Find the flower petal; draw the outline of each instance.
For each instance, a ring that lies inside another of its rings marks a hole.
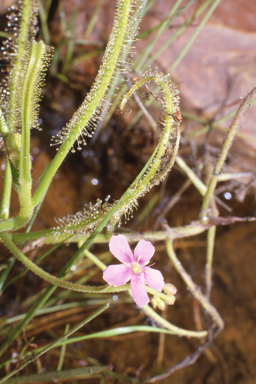
[[[128,267],[122,264],[117,264],[119,265],[111,265],[106,268],[103,273],[103,278],[109,285],[113,285],[114,287],[122,285],[126,283],[131,279],[132,275],[132,270]]]
[[[161,292],[165,284],[163,276],[161,272],[155,269],[153,269],[148,267],[144,269],[144,277],[147,285],[156,290],[160,292]]]
[[[109,246],[110,252],[121,262],[127,264],[131,264],[133,260],[133,254],[126,238],[122,235],[116,235],[118,236],[113,236],[110,241]]]
[[[133,275],[135,274],[132,275],[130,286],[131,284],[131,289],[134,300],[137,305],[141,308],[149,303],[149,298],[146,291],[143,274]]]
[[[150,241],[140,240],[135,248],[134,253],[135,261],[138,261],[140,265],[144,265],[150,260],[153,255],[155,251],[155,248]],[[139,256],[141,258],[138,260]]]

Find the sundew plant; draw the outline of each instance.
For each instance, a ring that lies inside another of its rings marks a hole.
[[[29,271],[44,281],[42,290],[36,296],[27,312],[11,318],[3,318],[1,325],[1,368],[4,373],[0,382],[17,382],[10,378],[18,372],[25,382],[46,380],[39,366],[32,365],[44,354],[57,347],[60,352],[58,370],[49,373],[48,380],[65,378],[70,380],[80,376],[87,378],[100,378],[102,383],[108,376],[128,382],[151,382],[164,379],[176,370],[193,363],[223,328],[224,324],[220,315],[210,301],[213,254],[216,226],[236,222],[238,218],[219,218],[214,194],[217,183],[232,177],[221,172],[230,147],[237,131],[240,117],[255,94],[255,89],[243,100],[225,137],[217,159],[210,172],[207,185],[190,169],[178,154],[181,134],[180,127],[182,120],[179,104],[179,92],[170,75],[150,66],[145,66],[154,42],[178,12],[182,14],[181,1],[177,1],[164,21],[156,29],[156,35],[151,44],[133,61],[133,51],[142,17],[154,2],[143,0],[117,0],[113,25],[98,73],[91,88],[81,105],[68,122],[49,142],[49,146],[56,148],[56,153],[37,181],[32,179],[31,140],[31,130],[39,128],[39,108],[46,76],[54,55],[54,49],[38,38],[38,11],[43,5],[36,0],[23,0],[9,9],[7,30],[1,53],[0,118],[0,130],[5,157],[4,181],[0,209],[0,240],[10,256],[1,264],[0,287],[2,296],[8,287]],[[68,154],[81,150],[103,121],[118,107],[123,114],[128,113],[130,98],[141,93],[147,105],[153,100],[161,112],[161,120],[157,124],[142,104],[142,110],[148,118],[149,125],[158,135],[158,140],[151,155],[132,183],[117,201],[106,195],[105,200],[90,202],[79,212],[57,219],[55,228],[33,231],[33,224],[50,185]],[[191,356],[176,366],[157,376],[149,378],[124,377],[109,366],[104,366],[91,361],[90,366],[65,370],[65,348],[69,344],[88,339],[106,338],[139,331],[161,333],[199,339],[200,345]],[[197,216],[189,225],[173,228],[165,221],[161,230],[144,232],[128,231],[123,228],[132,216],[134,210],[139,210],[139,203],[153,187],[165,181],[175,162],[186,176],[188,185],[194,185],[202,197],[202,204]],[[166,256],[180,275],[194,299],[200,304],[207,320],[202,330],[185,329],[169,322],[163,314],[167,305],[174,305],[176,289],[171,283],[165,283],[157,261],[152,269],[151,259],[155,249],[152,243],[161,241],[165,246]],[[30,343],[21,343],[21,337],[35,316],[61,310],[76,305],[78,294],[80,302],[92,297],[98,305],[97,309],[72,329],[67,326],[64,334],[42,347],[35,346],[32,353],[29,347]],[[124,301],[133,305],[150,320],[150,324],[107,329],[75,338],[70,337],[88,322],[92,322],[112,305],[118,305]],[[207,246],[205,266],[205,287],[199,288],[177,258],[173,244],[175,239],[198,235],[207,232]],[[57,276],[45,271],[39,263],[44,257],[50,261],[55,249],[71,242],[77,247],[72,257],[60,270]],[[88,260],[102,276],[102,285],[76,279],[75,267],[83,260]],[[207,0],[197,10],[196,18],[204,9],[208,9],[191,39],[191,44],[220,1]],[[117,265],[105,264],[97,253],[93,253],[92,246],[101,243],[122,263]],[[19,212],[15,217],[10,216],[13,192],[18,196]],[[20,274],[10,279],[15,261],[21,262],[25,267]],[[62,295],[61,305],[56,305],[60,292],[77,292],[73,303],[69,296]],[[32,261],[28,253],[37,247],[40,255]],[[15,360],[10,351],[16,344],[15,366],[10,365]],[[97,18],[95,13],[88,30],[93,28]],[[188,45],[177,60],[176,66],[186,52]],[[122,292],[116,303],[111,299]],[[29,366],[33,366],[34,374],[29,375]],[[43,16],[41,11],[41,25],[45,28]],[[138,76],[128,74],[131,68]],[[46,244],[48,251],[40,252]],[[71,64],[67,58],[67,67]],[[192,5],[192,0],[185,7]]]

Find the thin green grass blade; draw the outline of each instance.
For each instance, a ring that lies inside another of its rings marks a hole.
[[[107,366],[94,366],[90,367],[77,368],[61,371],[47,372],[36,374],[21,376],[9,379],[7,384],[22,384],[44,382],[57,382],[60,380],[70,380],[78,378],[86,380],[89,379],[98,379],[101,377],[100,373],[105,372],[110,370],[111,368]]]
[[[207,0],[199,7],[195,14],[196,15],[191,16],[187,22],[185,23],[179,28],[177,30],[156,52],[150,57],[144,65],[143,68],[146,68],[152,64],[159,56],[162,53],[169,47],[178,36],[180,36],[183,31],[188,28],[191,23],[194,22],[213,0]],[[186,49],[184,48],[175,61],[175,64],[177,61],[176,67],[185,55],[198,35],[202,28],[201,29],[200,27],[201,23],[200,23],[192,37],[196,35],[192,42],[191,38],[187,44],[186,45]],[[190,1],[188,5],[192,5],[192,1]],[[167,72],[172,72],[170,68]],[[199,27],[200,29],[198,32]]]
[[[42,349],[39,353],[35,355],[30,359],[24,363],[18,368],[14,370],[7,375],[2,379],[0,379],[0,384],[1,384],[17,373],[19,371],[23,369],[29,364],[33,361],[41,356],[53,348],[58,344],[67,338],[86,324],[91,321],[96,317],[98,316],[109,307],[109,304],[106,304],[80,323],[65,334],[56,340],[52,343]]]
[[[57,371],[61,371],[62,369],[65,356],[66,347],[64,344],[61,348],[61,351],[58,364]],[[69,330],[70,326],[70,324],[66,324],[65,330],[65,334],[67,334]]]
[[[84,34],[84,39],[87,39],[88,37],[91,33],[96,24],[99,13],[103,0],[98,0],[98,2],[95,9],[93,14],[89,22]]]
[[[191,37],[177,58],[169,68],[169,72],[172,73],[173,71],[179,64],[187,53],[198,36],[202,30],[204,26],[216,8],[220,2],[222,0],[215,0],[200,23],[196,30]],[[208,6],[208,2],[207,1],[199,8],[200,12],[206,7],[206,3]]]

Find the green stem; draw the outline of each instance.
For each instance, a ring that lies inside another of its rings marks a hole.
[[[173,89],[168,76],[164,76],[160,73],[144,78],[134,85],[122,101],[121,109],[122,108],[134,91],[140,86],[146,82],[154,80],[156,82],[161,86],[164,98],[162,102],[166,111],[166,117],[164,129],[164,133],[156,149],[148,161],[134,181],[118,202],[107,212],[92,235],[87,239],[84,245],[83,251],[85,251],[93,241],[95,237],[96,237],[113,217],[114,222],[118,222],[122,215],[129,213],[134,206],[136,206],[138,198],[145,195],[153,186],[163,180],[173,165],[179,145],[180,134],[179,133],[178,124],[174,125],[174,119],[172,115],[178,106],[177,107],[177,102],[173,97]],[[173,149],[169,144],[170,138],[172,138],[176,133],[176,140]],[[161,164],[164,158],[164,165]]]
[[[49,383],[56,382],[69,381],[70,383],[78,380],[95,380],[99,381],[102,377],[102,372],[106,373],[110,369],[109,366],[91,366],[87,367],[68,369],[60,371],[46,372],[42,372],[34,374],[19,376],[9,379],[7,384],[21,384],[51,382]],[[110,372],[110,377],[115,374]]]
[[[19,175],[19,192],[20,210],[19,214],[15,219],[14,229],[24,226],[29,220],[33,212],[31,197],[32,185],[31,170],[30,147],[30,137],[32,125],[34,121],[37,107],[35,104],[35,92],[38,92],[39,85],[37,83],[42,59],[45,55],[45,46],[43,42],[38,43],[32,40],[30,55],[30,58],[24,81],[22,96],[22,132],[20,156]]]
[[[111,105],[104,121],[103,126],[104,127],[106,126],[117,107],[120,101],[122,94],[127,91],[127,86],[125,85],[123,89],[120,90],[113,101],[112,105]],[[137,57],[134,62],[133,67],[134,71],[139,72],[139,73],[144,69],[145,69],[149,66],[147,62],[142,69],[140,65],[141,59],[141,58],[147,50],[147,47],[146,50],[141,52]],[[195,2],[195,0],[192,0],[186,4],[182,9],[181,12],[185,11],[187,8]],[[180,31],[178,35],[174,34],[172,40],[174,40],[183,30],[185,28],[189,25],[186,22],[186,25],[181,27]],[[139,111],[135,118],[137,123],[138,119],[142,116],[142,111]],[[134,124],[133,119],[132,121],[127,127],[126,132],[129,131]],[[149,45],[150,50],[148,52],[148,56],[152,50],[152,48],[154,43],[150,42]],[[145,102],[146,106],[150,105],[151,101],[149,102]],[[149,2],[146,8],[146,9],[147,11],[149,4]],[[168,46],[170,43],[169,41]]]
[[[58,364],[57,369],[57,371],[62,371],[63,364],[65,356],[66,349],[66,345],[64,343],[61,348],[61,350]],[[70,325],[68,322],[65,327],[65,334],[67,334],[69,330],[70,326]]]
[[[22,0],[22,16],[19,31],[18,43],[16,51],[16,60],[14,61],[12,73],[11,82],[9,87],[10,91],[9,102],[9,109],[8,119],[9,131],[12,132],[16,127],[16,110],[19,105],[20,107],[20,99],[21,97],[19,83],[20,85],[20,78],[23,74],[23,68],[24,63],[21,59],[24,55],[27,46],[30,29],[31,21],[32,17],[33,18],[32,14],[34,13],[35,5],[29,0]]]
[[[130,291],[130,285],[128,284],[117,287],[106,285],[98,287],[77,284],[62,280],[46,272],[40,268],[25,256],[16,246],[11,240],[8,234],[4,233],[0,235],[2,239],[7,248],[12,252],[15,257],[31,271],[36,275],[42,278],[41,279],[45,280],[49,283],[68,290],[72,291],[88,293],[99,293],[97,294],[106,293],[114,293],[119,292]],[[91,253],[88,250],[85,255],[103,270],[106,268],[106,265],[101,262]],[[148,292],[163,299],[163,301],[166,297],[166,295],[155,290],[147,286],[146,288]]]
[[[184,172],[190,180],[194,185],[201,195],[204,196],[207,190],[207,188],[205,185],[191,169],[192,168],[188,167],[184,160],[179,156],[176,157],[176,162],[178,165]]]
[[[28,145],[27,135],[24,134],[22,144],[24,148],[21,154],[21,162],[20,167],[23,173],[20,179],[21,186],[20,190],[21,210],[17,218],[5,221],[0,224],[0,230],[6,231],[19,228],[27,223],[33,212],[33,207],[36,207],[42,198],[50,184],[55,174],[65,158],[67,154],[81,134],[85,126],[89,123],[89,131],[87,130],[85,134],[89,134],[90,128],[90,121],[94,122],[98,117],[104,102],[104,98],[110,87],[111,82],[115,77],[116,68],[118,68],[119,62],[123,56],[124,46],[130,30],[130,15],[134,2],[129,0],[121,0],[118,4],[118,6],[113,28],[100,70],[91,91],[87,96],[85,100],[71,120],[67,127],[59,135],[64,141],[55,157],[43,175],[39,185],[31,201],[31,180],[29,180],[30,170],[30,159],[27,155]],[[27,123],[29,118],[24,115]],[[27,165],[24,168],[23,163]]]
[[[15,258],[14,257],[10,257],[7,262],[7,266],[5,270],[1,273],[0,280],[0,295],[1,295],[4,289],[3,287],[6,280],[9,275],[10,272],[15,262]]]
[[[109,307],[109,304],[106,304],[95,312],[93,314],[66,333],[62,336],[46,347],[39,353],[35,356],[34,356],[30,359],[24,363],[18,368],[14,370],[7,375],[2,379],[0,379],[0,384],[2,384],[19,371],[23,369],[29,364],[47,352],[61,342],[66,339],[79,329],[99,315]]]
[[[88,286],[72,283],[58,278],[46,272],[39,267],[27,258],[15,245],[11,240],[8,234],[4,233],[0,235],[3,241],[6,246],[21,263],[25,265],[28,269],[41,278],[51,284],[68,290],[87,293],[101,294],[106,293],[114,293],[126,291],[130,291],[130,285],[128,284],[122,286],[116,287],[111,286],[107,285],[101,286]],[[106,268],[106,265],[100,262],[94,255],[87,251],[87,257],[91,259],[97,265],[103,270]],[[166,295],[160,293],[149,287],[146,287],[148,292],[152,294],[160,297],[165,299]]]
[[[26,197],[29,201],[29,205],[31,205],[31,191],[32,183],[31,174],[30,145],[31,114],[33,113],[32,108],[32,96],[34,83],[34,79],[36,75],[38,62],[37,49],[38,47],[42,52],[43,43],[41,43],[39,47],[36,42],[32,41],[31,47],[30,58],[24,81],[22,96],[22,136],[21,140],[20,163],[19,169],[20,177],[20,181],[21,189],[25,188],[26,192],[24,198],[25,199]]]
[[[158,324],[167,329],[171,331],[175,334],[179,336],[193,337],[197,338],[201,338],[206,337],[208,332],[206,331],[192,331],[180,328],[173,325],[166,320],[161,316],[156,313],[152,308],[148,306],[144,306],[143,308],[143,312]]]
[[[31,319],[35,316],[35,314],[44,304],[55,290],[57,286],[50,285],[52,286],[48,287],[39,300],[36,301],[33,307],[29,310],[27,312],[23,319],[12,329],[8,335],[7,339],[2,345],[0,351],[0,356],[3,356],[2,355],[9,346],[14,339],[18,336],[26,324],[28,324]]]
[[[129,16],[131,11],[131,4],[130,0],[120,0],[113,27],[103,60],[102,66],[101,66],[93,87],[89,94],[87,95],[85,100],[76,113],[72,118],[70,122],[64,131],[57,136],[65,140],[59,149],[56,155],[43,176],[37,189],[32,198],[32,203],[34,207],[38,204],[52,180],[58,169],[74,144],[95,113],[95,111],[99,111],[99,106],[104,100],[105,95],[113,78],[114,72],[117,66],[122,49],[125,37],[127,33]]]
[[[27,268],[26,268],[21,271],[21,272],[17,274],[11,279],[8,282],[3,288],[3,290],[4,290],[11,285],[12,285],[25,274],[30,270]],[[56,249],[62,245],[64,243],[59,243],[55,245],[48,250],[37,258],[36,259],[34,262],[36,264],[38,263],[51,253]],[[39,241],[40,243],[40,240]],[[32,248],[33,250],[33,247]]]
[[[192,224],[184,227],[171,228],[166,232],[159,232],[140,234],[136,233],[126,234],[126,236],[129,242],[137,242],[142,239],[153,241],[164,240],[168,237],[171,239],[187,237],[188,236],[194,236],[203,232],[212,224],[203,225],[199,222],[193,222]],[[42,296],[26,314],[24,318],[11,330],[6,341],[2,346],[0,352],[0,357],[8,347],[13,340],[19,335],[25,325],[34,317],[37,312],[45,303],[53,293],[57,286],[49,286],[46,290]],[[83,254],[86,248],[90,246],[91,243],[97,239],[95,234],[92,234],[87,243],[85,242],[83,246],[85,249],[79,249],[72,258],[62,269],[58,276],[59,278],[63,278],[68,271],[70,270],[71,266],[75,264]],[[104,235],[101,235],[97,237],[100,238],[100,242],[103,243],[109,242],[109,238]],[[13,237],[19,236],[19,234],[14,234]]]
[[[128,211],[137,203],[137,199],[149,191],[152,186],[163,179],[175,161],[175,158],[179,144],[179,130],[177,133],[175,145],[169,160],[162,170],[161,163],[162,159],[166,153],[167,147],[168,149],[169,140],[173,132],[173,118],[171,115],[175,106],[172,99],[172,94],[168,85],[168,77],[162,77],[159,73],[159,76],[150,76],[141,80],[129,91],[128,96],[125,96],[122,107],[134,91],[145,82],[153,79],[158,81],[162,88],[166,103],[166,110],[167,114],[165,123],[164,132],[160,142],[149,160],[135,180],[121,198],[108,213],[93,233],[89,237],[78,252],[74,256],[75,259],[79,258],[82,253],[90,246],[96,237],[113,217],[116,217],[116,220],[119,221],[119,217]]]
[[[107,266],[98,259],[97,257],[87,250],[84,252],[86,257],[90,260],[96,265],[103,271],[104,271]],[[166,296],[164,293],[161,293],[152,288],[148,286],[146,286],[146,288],[147,292],[148,292],[154,296],[157,296],[165,300]]]
[[[12,174],[11,169],[10,162],[8,158],[8,155],[6,155],[5,168],[4,179],[2,196],[0,208],[0,217],[2,220],[6,220],[9,218],[10,208],[11,191],[12,187]]]
[[[39,277],[53,285],[66,289],[79,292],[92,293],[112,293],[129,290],[131,286],[127,285],[118,287],[114,287],[106,285],[98,287],[88,286],[77,284],[62,280],[46,272],[39,267],[27,258],[15,245],[11,240],[8,234],[2,233],[0,236],[6,246],[20,262],[24,265],[35,274],[39,276]]]
[[[212,225],[211,224],[203,225],[199,222],[193,222],[192,224],[184,227],[169,228],[167,232],[159,231],[161,232],[154,232],[142,234],[135,233],[125,234],[129,242],[137,242],[142,239],[150,241],[155,241],[164,240],[168,237],[172,239],[180,238],[197,235],[203,232]],[[0,357],[8,347],[13,340],[19,335],[25,325],[34,317],[37,312],[45,303],[53,293],[57,286],[49,286],[46,290],[42,296],[26,314],[24,318],[11,330],[6,341],[2,346],[0,353]],[[80,248],[72,258],[62,269],[58,276],[59,278],[63,278],[68,271],[70,270],[71,266],[75,264],[83,254],[83,253],[87,246],[88,248],[92,242],[96,240],[101,243],[105,243],[109,242],[109,237],[105,235],[99,235],[97,238],[97,234],[92,234],[91,237],[87,243],[85,242],[83,246],[85,249]],[[21,234],[14,234],[13,237],[17,239]]]
[[[8,125],[7,127],[6,121],[4,117],[4,115],[1,108],[0,109],[0,133],[4,139],[5,138],[6,138],[9,132]]]
[[[181,227],[170,228],[168,234],[163,231],[150,232],[142,233],[132,232],[125,235],[128,241],[133,243],[138,241],[142,239],[150,241],[158,241],[165,240],[168,236],[172,236],[172,240],[179,238],[182,238],[190,236],[194,236],[204,232],[207,228],[211,227],[211,223],[204,225],[198,221],[194,221],[189,225]],[[43,244],[49,244],[56,243],[56,236],[54,236],[54,228],[49,230],[45,230],[28,233],[17,233],[11,234],[12,240],[16,243],[31,241],[40,239],[44,240]],[[110,235],[98,235],[94,239],[94,243],[107,243],[110,239]],[[58,242],[66,240],[66,242],[78,242],[78,239],[73,237],[70,238],[70,234],[63,234],[63,236],[58,237]],[[79,243],[84,243],[89,236],[80,236],[79,239]]]
[[[137,204],[137,199],[145,194],[151,188],[162,180],[170,169],[174,162],[179,144],[179,130],[178,124],[175,124],[172,114],[178,109],[177,100],[173,95],[174,89],[170,82],[169,77],[158,73],[154,78],[155,82],[162,87],[163,102],[162,100],[166,114],[166,117],[163,136],[155,151],[146,165],[130,187],[121,198],[106,215],[100,224],[96,229],[87,239],[83,245],[74,255],[65,266],[59,274],[57,281],[51,278],[51,283],[56,283],[60,286],[65,286],[60,281],[75,263],[84,255],[84,251],[88,249],[95,239],[112,218],[114,224],[118,222],[122,216],[131,210]],[[6,342],[2,348],[1,354],[7,348],[10,343],[19,333],[22,328],[34,315],[37,309],[41,307],[54,291],[56,286],[48,288],[41,298],[29,312],[22,322],[17,325],[10,333]],[[48,280],[49,276],[43,271],[44,275],[29,261],[11,241],[9,235],[3,234],[2,238],[9,249],[12,250],[16,257],[32,270],[36,273],[40,272],[42,276]],[[37,205],[40,194],[44,192],[50,181],[44,178],[48,171],[53,172],[52,163],[42,178],[40,193],[36,191],[35,195],[34,204]],[[120,291],[130,287],[116,287],[114,291],[112,287],[102,290],[102,286],[97,289],[88,289],[83,286],[79,286],[77,290],[84,292],[92,292],[93,290],[98,292],[116,292],[120,289]],[[63,155],[61,152],[72,138],[72,132],[61,147],[53,162],[65,157],[67,152]],[[170,139],[176,136],[175,144],[171,146]],[[73,289],[74,285],[70,283],[65,285],[66,288]],[[76,124],[74,128],[79,128]]]
[[[88,250],[87,249],[84,253],[86,257],[96,265],[96,266],[103,271],[105,270],[107,266],[102,262],[93,254]]]

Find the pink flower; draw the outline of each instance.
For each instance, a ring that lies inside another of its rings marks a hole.
[[[161,272],[146,266],[149,262],[155,251],[154,246],[148,241],[140,240],[136,246],[133,254],[126,238],[122,235],[112,236],[109,246],[111,252],[122,264],[108,266],[103,273],[103,278],[109,285],[113,285],[115,287],[125,284],[130,280],[132,294],[136,304],[140,307],[147,305],[150,301],[145,287],[145,283],[152,288],[160,292],[161,292],[165,284]]]

